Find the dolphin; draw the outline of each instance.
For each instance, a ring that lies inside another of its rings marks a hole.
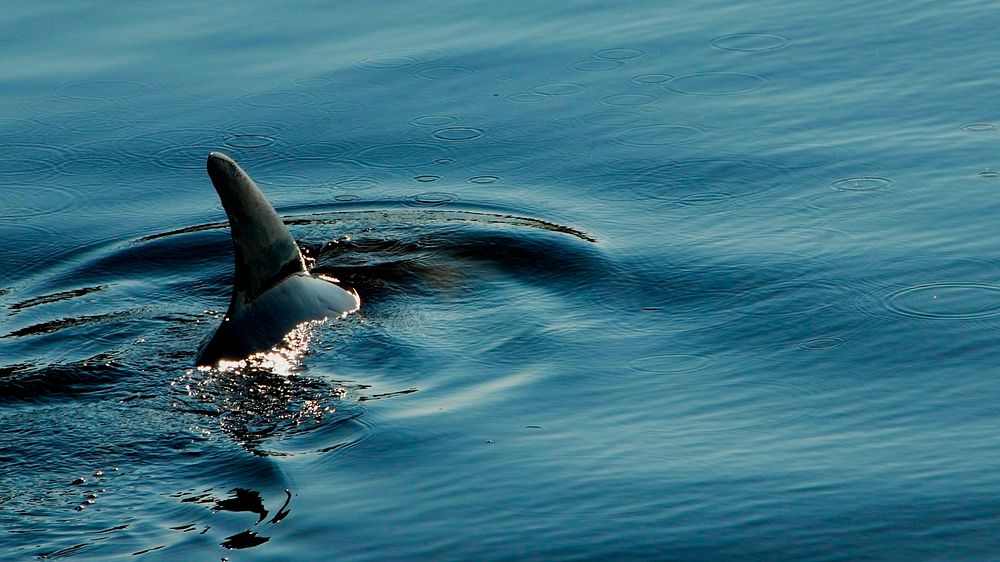
[[[213,151],[207,158],[207,170],[228,217],[235,253],[235,269],[232,295],[228,310],[220,326],[200,347],[196,360],[197,366],[216,366],[220,360],[242,360],[255,353],[269,350],[282,343],[286,335],[297,326],[305,322],[345,316],[360,309],[360,299],[357,292],[340,287],[334,279],[310,274],[298,246],[279,216],[249,175],[231,157]]]

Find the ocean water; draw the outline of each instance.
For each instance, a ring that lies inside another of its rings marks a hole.
[[[0,560],[1000,560],[1000,231],[1000,115],[994,2],[768,2],[379,3],[336,6],[332,3],[11,4],[4,9],[0,140]],[[194,369],[194,355],[228,306],[233,266],[228,224],[204,168],[211,150],[229,153],[257,180],[319,271],[337,277],[362,295],[359,314],[303,330],[291,359],[229,371]]]

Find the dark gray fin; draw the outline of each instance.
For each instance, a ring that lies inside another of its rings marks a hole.
[[[227,316],[231,317],[239,313],[251,302],[270,288],[290,275],[307,270],[298,246],[274,209],[250,177],[229,157],[216,151],[208,155],[207,170],[228,217],[235,251],[235,263],[234,282],[232,298]]]

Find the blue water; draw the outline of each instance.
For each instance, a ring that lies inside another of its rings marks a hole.
[[[995,359],[1000,345],[1000,142],[998,9],[990,2],[770,2],[385,3],[336,7],[330,3],[10,4],[1,20],[0,163],[0,559],[167,560],[992,560],[1000,558],[1000,380]],[[320,271],[337,277],[362,295],[361,313],[307,331],[306,354],[285,364],[231,371],[194,369],[194,352],[222,318],[232,282],[232,249],[224,213],[203,167],[210,150],[226,151],[256,179]]]

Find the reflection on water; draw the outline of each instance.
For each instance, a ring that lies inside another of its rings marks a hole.
[[[3,20],[5,87],[0,96],[0,500],[0,558],[95,559],[337,559],[982,560],[1000,553],[994,362],[1000,303],[996,200],[995,25],[987,4],[842,3],[832,18],[827,5],[770,0],[756,3],[472,4],[395,3],[334,8],[180,4],[115,8],[11,4]],[[319,272],[338,278],[361,294],[360,314],[296,331],[285,347],[224,369],[194,369],[197,345],[216,327],[233,285],[228,224],[203,168],[211,150],[226,151],[253,173]]]

